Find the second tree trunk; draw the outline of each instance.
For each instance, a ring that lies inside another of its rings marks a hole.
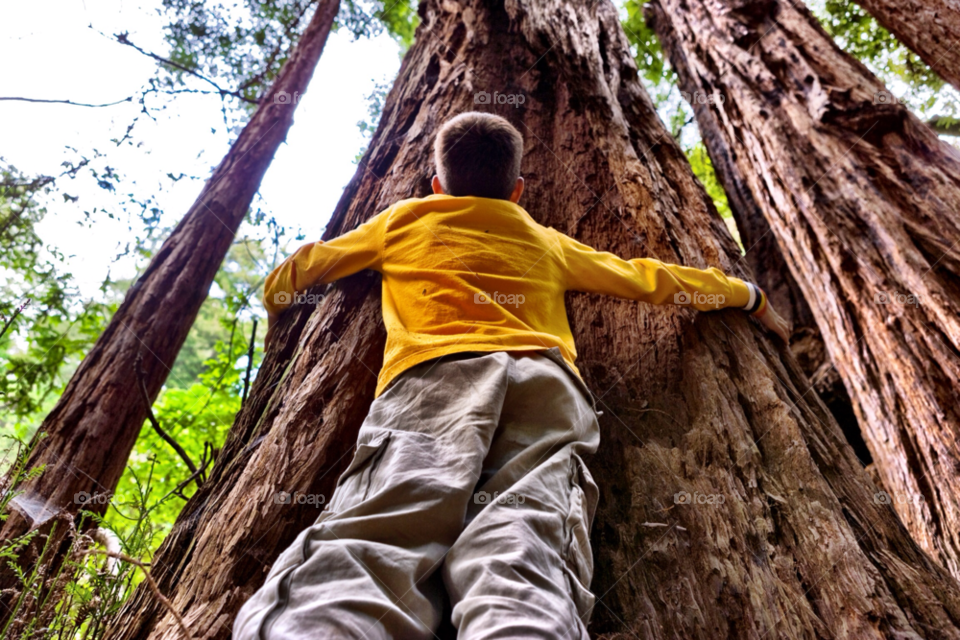
[[[832,358],[848,390],[886,492],[878,500],[892,503],[917,541],[956,576],[960,574],[960,276],[960,155],[901,105],[887,100],[887,90],[864,66],[840,50],[806,9],[788,2],[757,0],[709,3],[698,0],[660,0],[651,5],[652,21],[691,100],[710,155],[727,190],[742,192],[764,216],[812,310]]]
[[[0,542],[11,542],[31,530],[51,530],[53,520],[73,516],[81,509],[104,514],[152,403],[162,387],[267,169],[293,122],[296,98],[308,85],[338,11],[339,0],[321,1],[308,27],[268,93],[203,188],[200,195],[125,296],[124,301],[71,378],[70,382],[34,437],[26,467],[36,472],[15,488],[19,494],[11,500],[10,513],[0,527]],[[5,563],[0,567],[1,605],[20,587],[20,579]],[[45,537],[37,535],[18,559],[24,566],[33,560]],[[60,558],[53,553],[53,565]],[[57,573],[48,567],[48,576]]]
[[[858,4],[875,17],[880,24],[892,33],[944,79],[960,91],[960,8],[960,4],[952,0],[856,0]]]

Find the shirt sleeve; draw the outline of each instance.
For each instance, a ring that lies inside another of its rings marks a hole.
[[[382,270],[382,251],[386,221],[389,209],[351,231],[327,242],[319,241],[302,246],[271,272],[265,281],[263,303],[269,313],[278,314],[293,304],[295,295],[317,284],[326,284],[366,269]]]
[[[702,311],[724,308],[746,308],[754,303],[760,292],[755,286],[740,279],[727,276],[717,268],[698,269],[665,263],[654,259],[642,258],[624,260],[608,252],[599,252],[558,232],[567,269],[567,289],[607,295],[657,304],[687,305]]]

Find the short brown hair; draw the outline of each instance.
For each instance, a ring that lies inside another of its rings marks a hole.
[[[445,122],[438,132],[434,145],[435,160],[437,171],[444,193],[454,196],[471,196],[509,200],[519,176],[523,150],[523,138],[515,127],[502,117],[482,112],[465,112]]]

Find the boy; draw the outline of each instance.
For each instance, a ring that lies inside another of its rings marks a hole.
[[[524,142],[515,128],[498,116],[471,111],[449,120],[436,135],[434,196],[402,201],[342,237],[301,247],[266,279],[264,302],[272,325],[296,292],[370,268],[383,273],[383,316],[388,334],[375,400],[361,429],[355,457],[339,480],[326,511],[278,558],[261,589],[243,606],[234,625],[235,639],[354,638],[431,639],[440,622],[444,588],[453,607],[451,618],[461,640],[485,638],[587,638],[586,625],[595,599],[589,591],[593,567],[588,533],[599,493],[580,456],[597,451],[599,432],[592,398],[575,369],[575,349],[564,306],[564,291],[579,290],[657,303],[689,303],[700,309],[743,307],[785,340],[789,330],[757,287],[712,269],[699,270],[642,259],[626,261],[594,250],[536,222],[517,203],[525,187],[519,171]]]

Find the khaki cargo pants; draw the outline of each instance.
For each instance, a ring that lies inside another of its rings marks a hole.
[[[599,492],[579,455],[594,452],[600,442],[596,415],[584,384],[565,366],[557,349],[541,352],[460,353],[423,363],[403,373],[373,404],[360,432],[356,455],[340,479],[326,511],[279,556],[264,584],[242,608],[233,626],[236,640],[274,640],[352,638],[413,640],[433,638],[441,617],[444,587],[452,605],[452,620],[460,640],[503,638],[587,639],[586,625],[595,599],[589,590],[593,565],[588,534]]]

